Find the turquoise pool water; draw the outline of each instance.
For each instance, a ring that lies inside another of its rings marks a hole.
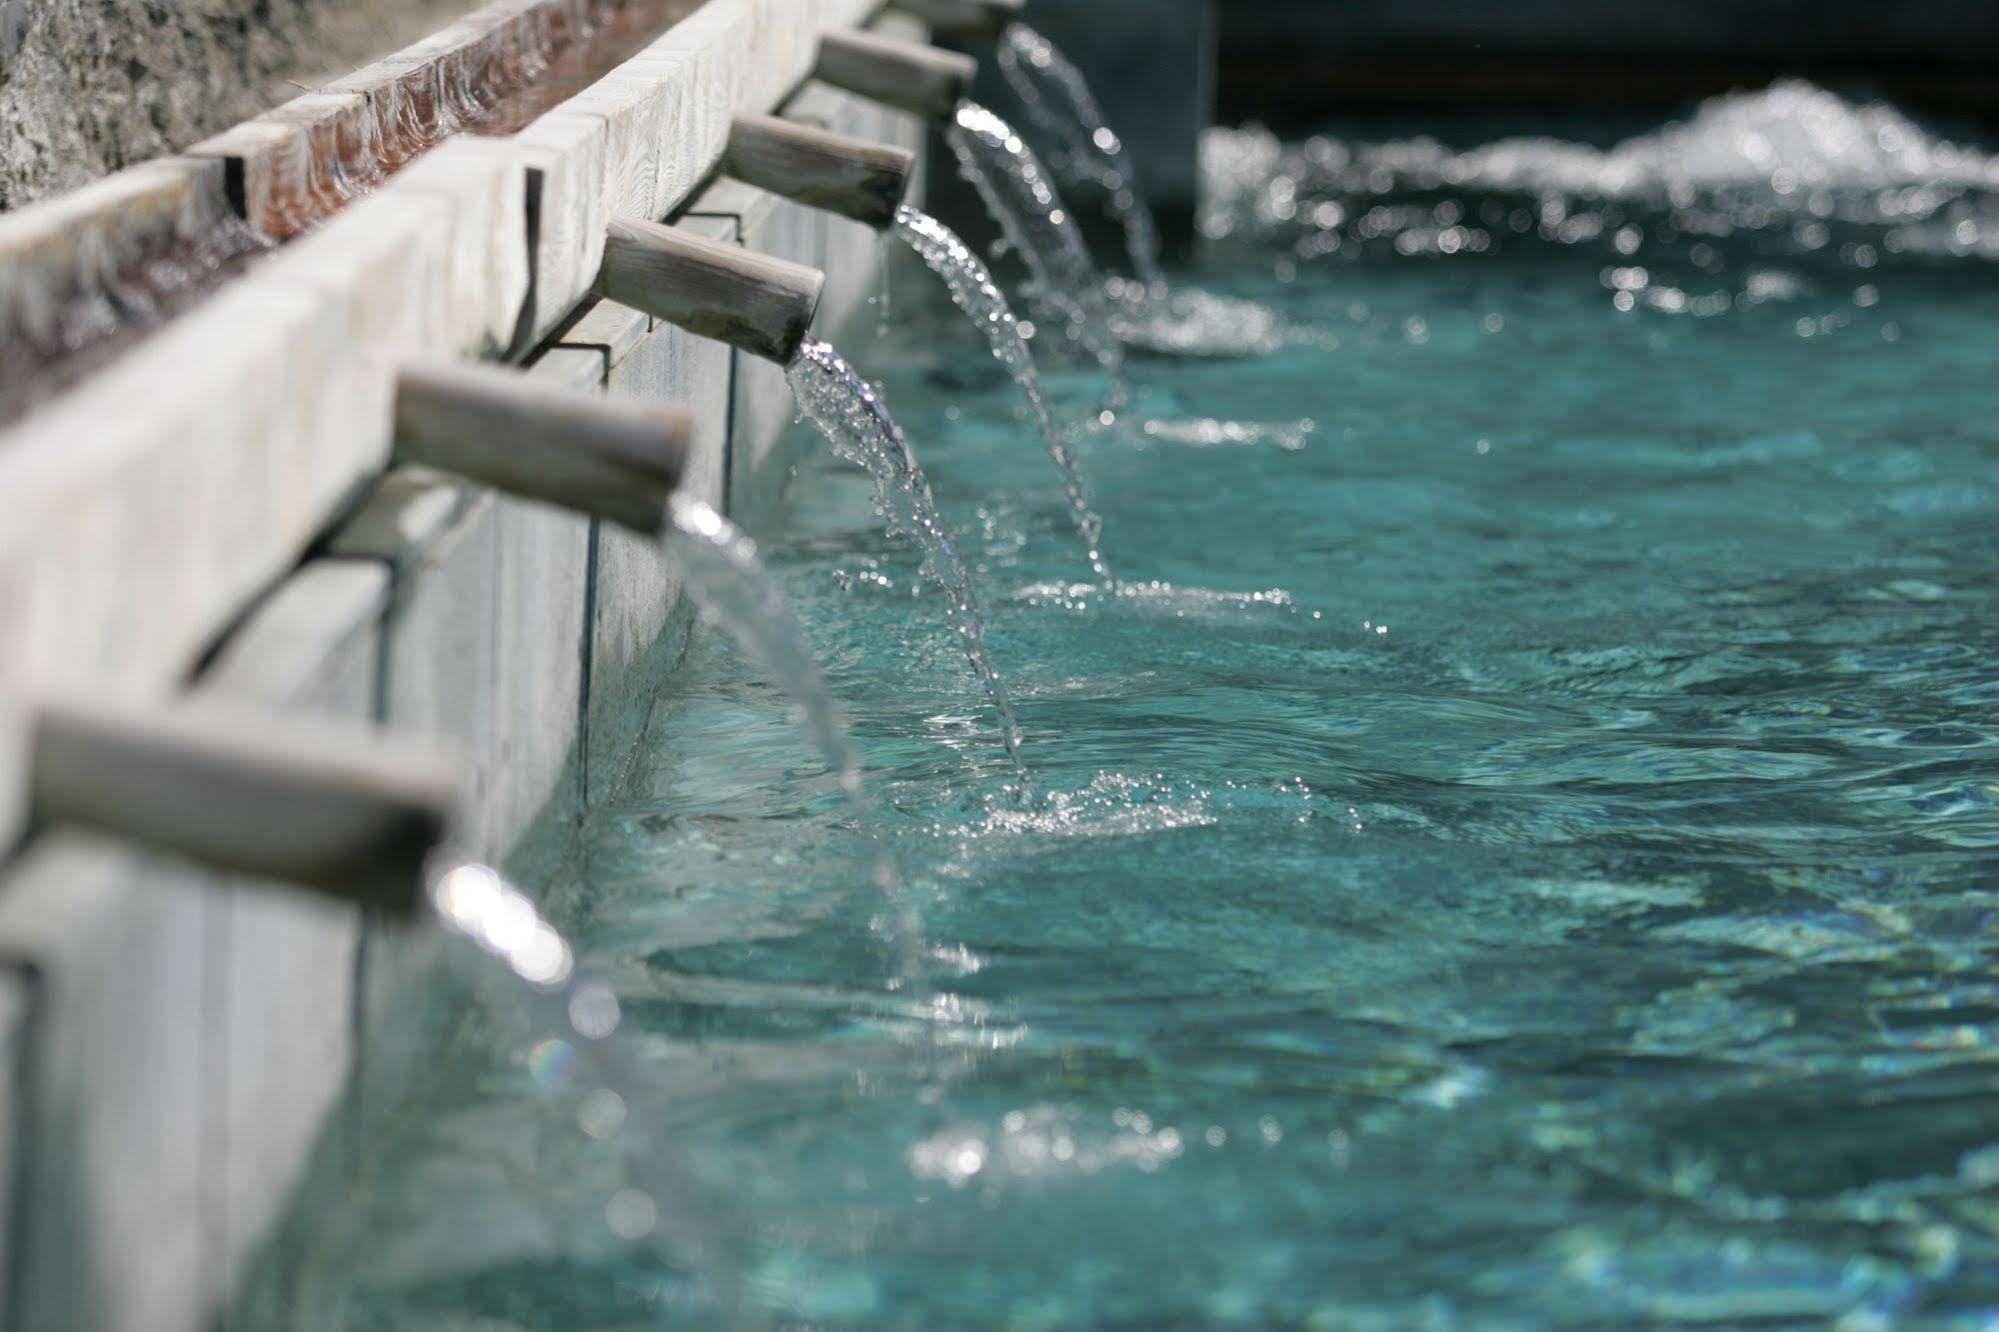
[[[301,1325],[489,1329],[711,1326],[698,1292],[640,1242],[649,1207],[699,1206],[748,1227],[751,1296],[778,1326],[840,1329],[1988,1328],[1999,1325],[1999,696],[1998,270],[1972,253],[1897,254],[1866,221],[1805,246],[1794,226],[1691,238],[1634,203],[1586,239],[1509,231],[1515,198],[1389,185],[1377,201],[1428,210],[1424,243],[1396,243],[1416,222],[1278,229],[1177,277],[1270,304],[1297,328],[1289,346],[1251,361],[1135,360],[1136,411],[1081,451],[1125,597],[1090,588],[1057,481],[999,369],[913,267],[897,276],[894,331],[844,350],[884,382],[982,581],[991,650],[1013,691],[1040,795],[1023,809],[935,596],[879,533],[865,477],[827,461],[808,464],[785,536],[766,547],[850,712],[923,925],[924,976],[910,976],[832,781],[804,756],[781,700],[712,635],[700,635],[629,794],[588,828],[586,859],[554,895],[583,958],[621,993],[625,1036],[658,1080],[657,1103],[626,1108],[626,1142],[662,1141],[697,1165],[700,1199],[634,1199],[610,1149],[574,1128],[602,1110],[519,1043],[464,1040],[388,1162],[329,1221]],[[1499,206],[1486,247],[1433,243]],[[1656,291],[1732,297],[1694,314]]]

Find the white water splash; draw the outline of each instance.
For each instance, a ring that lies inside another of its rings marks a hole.
[[[1393,216],[1355,218],[1356,200],[1422,191],[1456,191],[1517,196],[1535,203],[1531,220],[1562,241],[1593,239],[1601,228],[1570,214],[1575,203],[1638,202],[1689,211],[1700,230],[1715,234],[1797,216],[1911,228],[1909,249],[1926,240],[1919,226],[1955,203],[1961,212],[1928,241],[1960,253],[1999,249],[1991,194],[1999,191],[1999,158],[1931,134],[1884,103],[1855,104],[1807,82],[1786,79],[1763,91],[1712,98],[1687,119],[1605,149],[1547,137],[1513,138],[1458,152],[1427,136],[1378,144],[1319,137],[1288,147],[1264,129],[1212,130],[1202,142],[1202,232],[1211,238],[1260,237],[1358,224],[1401,237],[1407,229]],[[1483,249],[1492,239],[1483,229],[1440,218],[1431,248],[1447,253]]]
[[[1310,436],[1317,431],[1317,423],[1312,418],[1267,422],[1223,420],[1212,418],[1156,418],[1145,420],[1140,432],[1148,442],[1194,448],[1273,446],[1288,451],[1298,451],[1305,448]]]

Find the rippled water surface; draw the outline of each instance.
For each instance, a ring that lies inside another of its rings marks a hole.
[[[991,651],[1010,680],[1039,796],[1023,808],[909,550],[882,546],[865,476],[827,459],[807,464],[788,532],[766,545],[856,727],[923,930],[927,975],[905,976],[835,783],[794,739],[778,696],[704,633],[627,795],[590,825],[586,857],[556,891],[584,964],[614,983],[660,1086],[635,1116],[704,1164],[706,1187],[751,1226],[752,1297],[781,1325],[820,1328],[1990,1328],[1999,1308],[1999,620],[1999,281],[1979,255],[1886,243],[1909,220],[1787,214],[1782,223],[1689,232],[1666,199],[1568,204],[1549,235],[1505,182],[1407,184],[1392,176],[1327,188],[1341,215],[1266,225],[1178,280],[1265,303],[1297,332],[1260,359],[1134,362],[1135,414],[1079,446],[1122,591],[1107,595],[1078,556],[1063,495],[1002,371],[914,275],[897,281],[899,327],[850,355],[886,385],[983,588]],[[311,1300],[360,1327],[601,1328],[708,1325],[693,1288],[630,1238],[614,1156],[567,1131],[584,1088],[516,1076],[522,1053],[467,1044],[439,1073],[440,1091],[348,1214]],[[1647,295],[1730,296],[1699,314]],[[1487,227],[1486,245],[1436,243],[1457,225]],[[1363,235],[1354,221],[1387,206],[1415,209]]]

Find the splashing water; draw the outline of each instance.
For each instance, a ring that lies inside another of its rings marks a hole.
[[[988,655],[973,582],[953,537],[940,516],[929,483],[904,434],[879,398],[830,344],[808,338],[787,373],[798,407],[843,458],[864,467],[875,480],[878,509],[891,531],[910,534],[923,549],[923,573],[944,592],[951,606],[951,618],[971,669],[995,711],[1003,747],[1024,790],[1028,781],[1019,754],[1021,738],[1007,691]]]
[[[984,107],[968,102],[961,104],[945,135],[965,179],[972,184],[1001,230],[1008,247],[1020,257],[1030,275],[1028,294],[1041,322],[1054,324],[1086,357],[1115,378],[1122,376],[1123,349],[1110,323],[1101,277],[1073,218],[1036,155],[1008,123]]]
[[[606,1224],[623,1241],[647,1241],[662,1259],[697,1276],[729,1328],[758,1329],[768,1324],[747,1305],[743,1279],[750,1228],[700,1185],[661,1132],[639,1135],[632,1126],[644,1123],[645,1082],[616,1036],[623,1015],[612,987],[579,972],[571,945],[524,895],[486,865],[466,862],[435,875],[429,893],[436,920],[466,948],[446,957],[473,982],[500,1003],[525,1007],[534,1031],[560,1033],[537,1042],[530,1068],[539,1083],[584,1091],[577,1127],[590,1138],[620,1139],[632,1186],[615,1193],[606,1208]],[[515,984],[494,985],[496,960]]]
[[[1053,43],[1023,23],[1012,23],[1003,34],[997,54],[999,69],[1034,121],[1060,145],[1050,161],[1065,183],[1098,185],[1108,193],[1110,210],[1124,231],[1128,255],[1139,281],[1154,292],[1163,292],[1168,284],[1160,262],[1160,243],[1156,222],[1140,187],[1135,168],[1119,136],[1111,129],[1083,74]]]
[[[1801,80],[1783,80],[1764,90],[1712,98],[1687,119],[1604,148],[1550,137],[1507,138],[1459,152],[1427,136],[1374,144],[1319,137],[1288,147],[1262,129],[1209,131],[1202,144],[1202,233],[1212,239],[1299,237],[1307,257],[1359,241],[1391,238],[1402,255],[1480,253],[1515,231],[1566,244],[1617,240],[1629,221],[1611,216],[1617,204],[1668,209],[1675,227],[1709,241],[1739,231],[1793,231],[1808,243],[1831,223],[1889,227],[1893,250],[1999,254],[1999,158],[1934,136],[1885,103],[1856,104]],[[1453,195],[1437,207],[1373,201],[1439,191]],[[1492,210],[1467,211],[1461,201],[1484,196],[1496,204]]]
[[[1071,514],[1093,570],[1106,586],[1115,586],[1115,579],[1101,551],[1102,520],[1092,509],[1067,435],[1056,423],[1030,349],[1006,298],[983,263],[953,230],[929,215],[905,205],[898,209],[894,231],[946,285],[955,304],[988,339],[993,353],[1021,390],[1049,454],[1060,471]]]

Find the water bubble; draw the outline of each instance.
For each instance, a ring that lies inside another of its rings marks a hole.
[[[635,1189],[625,1189],[615,1193],[607,1203],[605,1210],[606,1222],[614,1234],[627,1241],[638,1241],[650,1235],[656,1227],[659,1219],[657,1205],[651,1195]]]
[[[578,1123],[583,1132],[594,1139],[605,1140],[616,1135],[626,1120],[627,1108],[624,1099],[615,1091],[599,1088],[585,1097],[578,1110]]]
[[[572,1025],[579,1035],[592,1040],[604,1040],[617,1030],[621,1016],[618,998],[608,985],[593,981],[580,986],[569,1000],[568,1013]]]

